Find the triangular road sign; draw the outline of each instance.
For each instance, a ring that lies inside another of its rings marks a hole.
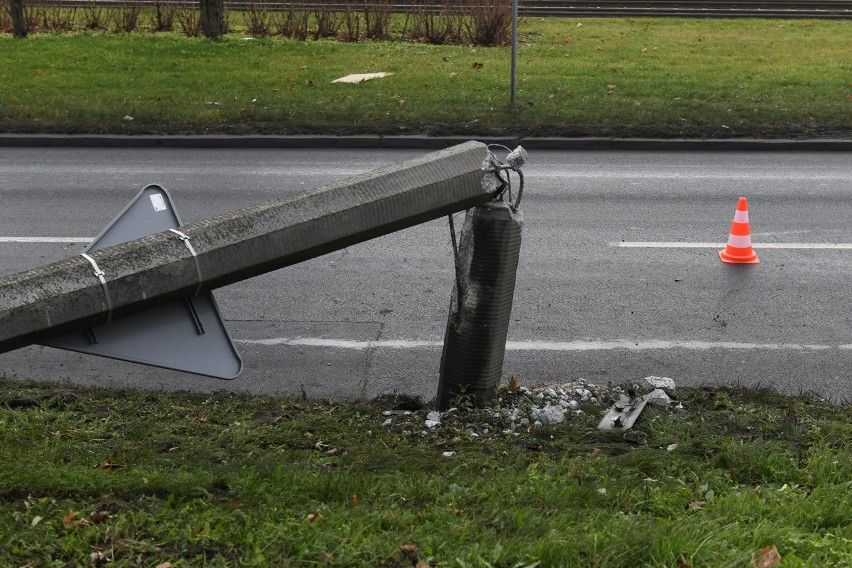
[[[206,292],[191,297],[44,342],[48,346],[225,379],[235,379],[242,371],[242,362],[225,327],[212,293]],[[178,229],[181,223],[168,192],[160,186],[150,185],[141,191],[83,252],[87,253],[170,229]]]

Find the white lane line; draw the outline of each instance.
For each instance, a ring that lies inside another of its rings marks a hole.
[[[622,241],[608,243],[610,247],[629,248],[724,248],[727,243],[691,242],[660,242],[650,241],[632,242]],[[852,249],[852,243],[753,243],[752,248],[771,249],[824,249],[847,250]]]
[[[838,345],[778,343],[711,342],[686,340],[650,340],[638,341],[621,339],[612,341],[579,340],[563,342],[557,341],[507,341],[506,347],[507,351],[550,351],[565,352],[619,350],[641,351],[648,350],[668,350],[672,349],[701,350],[721,349],[730,350],[773,350],[818,351],[837,349],[850,349],[852,345]],[[298,337],[294,338],[280,337],[264,339],[236,339],[236,343],[271,346],[300,346],[356,350],[379,349],[433,349],[442,347],[443,341],[413,340],[387,340],[369,341],[345,339],[313,338]]]
[[[28,237],[0,236],[0,243],[85,243],[83,244],[91,242],[94,239],[90,237]]]

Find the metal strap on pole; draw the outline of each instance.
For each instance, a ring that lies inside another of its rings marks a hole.
[[[170,229],[168,230],[176,234],[185,245],[191,254],[194,260],[198,279],[198,285],[193,295],[196,296],[200,293],[202,285],[203,279],[202,273],[197,254],[191,243],[190,237],[181,231],[174,229]]]
[[[80,255],[85,258],[91,264],[95,271],[94,274],[99,280],[102,286],[104,293],[108,310],[106,323],[110,323],[112,317],[113,307],[107,283],[105,278],[105,274],[99,267],[96,261],[92,257],[84,253]]]

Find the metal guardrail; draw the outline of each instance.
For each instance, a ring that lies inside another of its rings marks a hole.
[[[852,19],[852,0],[636,0],[520,0],[519,12],[522,17],[612,17],[635,16],[659,17],[666,16],[693,17],[732,17]],[[390,2],[349,0],[345,1],[226,0],[226,8],[233,10],[245,10],[252,6],[272,10],[319,10],[342,11],[356,9],[388,10],[400,13],[423,11],[434,13],[445,11],[447,5],[459,6],[455,3],[403,1],[399,0]],[[85,7],[94,5],[105,6],[117,6],[138,5],[152,8],[157,0],[38,0],[33,2],[44,5]],[[198,0],[159,0],[159,4],[186,7],[198,6]]]

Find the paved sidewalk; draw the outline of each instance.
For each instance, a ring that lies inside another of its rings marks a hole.
[[[520,144],[529,150],[585,150],[746,151],[852,151],[852,139],[660,139],[603,137],[599,138],[509,137],[446,136],[442,137],[365,135],[344,136],[324,135],[297,135],[293,136],[261,135],[232,136],[226,135],[123,135],[0,134],[0,147],[115,147],[232,148],[335,148],[440,149],[474,139],[487,143],[497,143],[512,147]]]

